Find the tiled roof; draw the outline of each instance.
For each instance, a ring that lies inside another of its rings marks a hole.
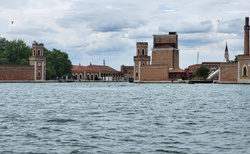
[[[100,65],[89,65],[88,67],[92,68],[99,71],[106,72],[104,71],[109,72],[118,72],[118,71],[108,66]]]
[[[171,73],[179,73],[186,72],[184,70],[180,69],[175,69],[168,71]]]
[[[82,66],[74,65],[72,69],[72,71],[99,71],[95,69],[87,66]]]

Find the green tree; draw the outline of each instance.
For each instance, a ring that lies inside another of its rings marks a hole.
[[[46,58],[46,74],[47,79],[56,79],[56,77],[60,77],[59,78],[64,75],[72,75],[72,71],[71,68],[73,67],[71,62],[68,58],[68,54],[64,52],[59,51],[61,50],[54,49],[51,51],[50,51],[46,49],[44,51],[44,55]]]
[[[7,41],[6,47],[3,53],[1,54],[3,58],[7,58],[11,64],[20,65],[21,63],[21,61],[24,65],[24,61],[29,61],[29,56],[31,56],[31,51],[32,51],[30,47],[26,45],[26,43],[22,40],[16,40],[12,41]],[[28,64],[27,62],[26,65]]]
[[[0,37],[0,56],[1,58],[1,54],[5,51],[6,45],[8,41],[4,38]]]
[[[199,77],[206,79],[208,77],[209,69],[207,67],[203,66],[199,67],[196,71],[196,75]]]
[[[9,65],[10,63],[8,59],[6,58],[0,58],[0,65]]]
[[[230,61],[233,62],[238,62],[238,56],[235,56],[234,60]]]

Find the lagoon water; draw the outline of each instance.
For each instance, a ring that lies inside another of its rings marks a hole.
[[[180,154],[227,153],[231,154],[250,153],[250,85],[191,84],[145,84],[123,83],[0,83],[0,153],[82,153],[86,154],[97,153],[109,154],[126,153],[140,154],[151,153],[172,153]]]

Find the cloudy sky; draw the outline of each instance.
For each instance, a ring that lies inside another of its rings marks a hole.
[[[136,42],[148,42],[151,56],[151,52],[153,40],[153,34],[167,34],[171,31],[178,32],[180,55],[180,67],[183,69],[193,64],[197,64],[197,52],[199,52],[199,64],[203,61],[223,61],[226,41],[228,44],[230,59],[234,59],[234,56],[243,52],[244,22],[244,18],[250,15],[250,0],[152,0],[68,0],[0,0],[0,36],[9,40],[18,39],[22,39],[30,46],[34,40],[44,44],[47,49],[51,50],[55,48],[67,53],[70,59],[74,65],[89,65],[90,63],[98,65],[102,65],[104,59],[108,65],[120,71],[120,65],[133,65],[133,57],[136,53]],[[14,21],[13,25],[10,21]]]

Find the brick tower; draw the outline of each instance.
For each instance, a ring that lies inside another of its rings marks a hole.
[[[137,42],[137,46],[136,47],[137,51],[136,52],[136,56],[134,56],[134,80],[136,81],[140,81],[140,75],[141,67],[144,65],[150,65],[150,56],[148,56],[148,43],[146,42]]]
[[[35,43],[32,44],[32,56],[29,57],[29,59],[30,65],[34,66],[34,78],[35,82],[37,80],[42,80],[42,81],[46,80],[46,59],[43,55],[43,53],[44,45],[41,43],[39,44],[35,42]]]
[[[249,17],[247,17],[245,18],[244,33],[244,54],[242,55],[238,55],[238,83],[250,83],[250,62],[249,45]]]
[[[244,34],[244,55],[249,55],[249,17],[246,17],[245,19]]]

